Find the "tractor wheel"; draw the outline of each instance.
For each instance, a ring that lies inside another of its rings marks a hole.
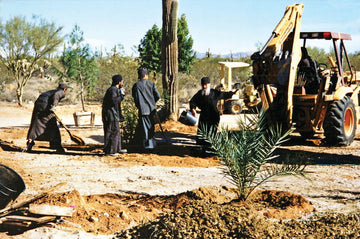
[[[354,139],[355,134],[356,130],[356,113],[354,104],[352,100],[346,95],[343,99],[332,102],[328,107],[325,117],[323,125],[325,138],[328,143],[334,145],[350,145]]]
[[[240,101],[230,101],[227,105],[227,111],[232,114],[237,114],[241,113],[242,109],[242,106]]]

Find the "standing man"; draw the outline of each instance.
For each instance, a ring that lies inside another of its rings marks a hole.
[[[35,102],[30,126],[27,136],[27,143],[26,152],[30,152],[35,144],[34,140],[46,141],[50,141],[50,148],[55,149],[59,153],[64,153],[65,151],[61,144],[61,138],[60,131],[57,124],[57,120],[55,114],[54,115],[55,108],[60,101],[64,98],[67,91],[67,86],[65,83],[61,83],[56,89],[47,91],[43,93],[39,96]]]
[[[138,76],[139,80],[134,84],[132,90],[132,94],[135,104],[138,109],[138,113],[139,117],[138,122],[135,133],[135,142],[142,145],[143,149],[154,149],[156,145],[154,138],[154,119],[156,112],[156,107],[155,103],[160,99],[160,95],[158,91],[155,86],[154,82],[148,80],[148,70],[145,68],[138,68]]]
[[[121,149],[121,138],[119,122],[123,121],[121,110],[121,102],[124,98],[125,94],[123,87],[123,80],[121,75],[114,75],[112,78],[112,84],[110,88],[108,88],[104,97],[102,105],[102,117],[104,133],[104,151],[105,155],[117,156],[121,153],[125,153],[128,151],[125,149]]]
[[[201,80],[202,89],[197,92],[190,100],[190,109],[194,118],[196,115],[196,107],[200,108],[201,110],[200,116],[198,124],[198,130],[197,132],[198,136],[197,140],[197,144],[203,145],[206,144],[203,140],[199,139],[200,132],[209,131],[211,128],[215,130],[217,129],[220,119],[220,114],[218,109],[217,104],[220,99],[230,99],[235,92],[222,92],[215,89],[211,89],[210,79],[207,77],[203,77]]]

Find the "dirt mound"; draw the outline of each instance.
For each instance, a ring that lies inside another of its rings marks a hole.
[[[177,132],[179,132],[189,134],[196,134],[197,130],[197,126],[191,126],[183,124],[177,121],[172,120],[168,120],[162,123],[161,124],[164,131]],[[160,127],[158,124],[155,126],[155,130],[157,131],[161,131]]]
[[[172,196],[154,196],[131,193],[126,193],[123,195],[113,194],[82,196],[76,190],[64,193],[53,194],[42,199],[36,202],[38,204],[47,204],[70,207],[74,209],[73,217],[65,219],[68,221],[80,227],[85,231],[98,234],[110,234],[128,229],[138,225],[154,225],[159,221],[159,217],[163,216],[161,220],[168,218],[167,220],[185,220],[186,222],[181,221],[182,226],[199,224],[191,230],[200,234],[203,229],[201,225],[205,225],[205,227],[213,228],[211,231],[218,233],[231,225],[235,227],[239,220],[249,220],[245,217],[254,218],[258,221],[262,218],[298,218],[315,210],[310,203],[299,195],[292,194],[288,192],[266,191],[262,191],[256,192],[250,200],[246,202],[236,202],[236,189],[225,187],[202,187],[195,190]],[[267,200],[273,196],[281,198],[283,203],[279,205],[273,201]],[[137,229],[132,229],[126,233],[132,233],[144,226],[138,226]],[[212,225],[217,225],[218,229],[214,229]],[[233,223],[228,225],[227,221]]]
[[[248,206],[237,204],[216,204],[204,201],[191,201],[188,205],[159,218],[155,221],[151,222],[117,233],[115,238],[220,238],[319,238],[358,238],[360,234],[359,216],[355,214],[351,214],[347,215],[330,213],[313,217],[307,220],[270,220],[256,216]]]

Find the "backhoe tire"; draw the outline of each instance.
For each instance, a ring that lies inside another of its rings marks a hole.
[[[332,145],[339,145],[344,146],[349,145],[353,142],[356,130],[357,123],[355,107],[353,101],[347,95],[343,98],[335,101],[331,103],[328,107],[325,117],[323,125],[324,133],[326,142]]]
[[[240,114],[242,111],[242,106],[240,101],[229,101],[227,105],[226,111],[230,113],[231,114]]]

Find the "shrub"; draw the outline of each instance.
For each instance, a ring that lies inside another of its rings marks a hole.
[[[122,137],[122,141],[126,144],[130,143],[134,138],[136,126],[137,126],[138,118],[138,111],[134,103],[131,98],[131,100],[125,100],[122,104],[122,113],[124,117],[124,121],[122,123],[121,121]]]

